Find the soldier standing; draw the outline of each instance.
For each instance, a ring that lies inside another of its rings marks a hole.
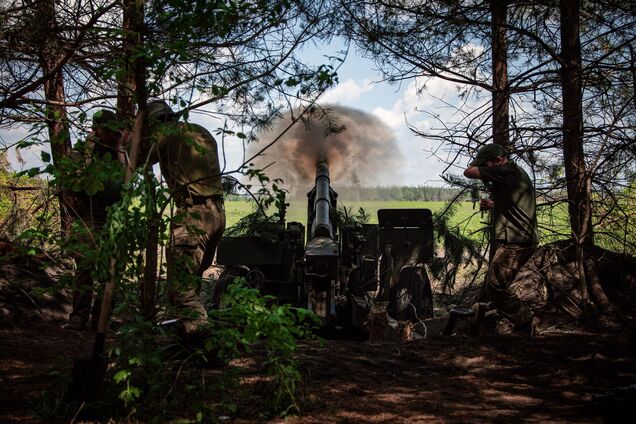
[[[224,231],[226,221],[217,144],[213,136],[204,127],[194,124],[178,122],[178,117],[164,101],[156,100],[148,104],[149,124],[151,135],[144,143],[144,150],[149,149],[150,163],[159,163],[162,175],[165,179],[175,202],[176,214],[171,226],[170,242],[167,251],[168,270],[167,274],[169,299],[176,308],[179,318],[179,329],[184,342],[197,343],[204,334],[201,329],[207,322],[207,314],[198,296],[203,273],[212,263],[218,243]]]
[[[464,177],[475,179],[479,179],[492,185],[492,198],[481,200],[480,205],[481,210],[492,210],[493,216],[494,238],[491,242],[495,252],[490,264],[486,281],[485,292],[500,313],[514,324],[516,330],[532,330],[533,315],[530,310],[509,288],[519,270],[533,254],[537,246],[537,234],[536,203],[534,187],[527,173],[508,158],[502,146],[495,144],[487,144],[480,149],[475,158],[464,171]]]

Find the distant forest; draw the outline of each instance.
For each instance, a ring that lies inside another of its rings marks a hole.
[[[372,187],[350,186],[338,186],[336,191],[340,200],[350,200],[379,201],[447,201],[452,199],[459,193],[459,189],[439,187],[417,186],[380,186]],[[229,196],[229,200],[238,200],[246,197],[246,193],[235,193]],[[305,197],[305,193],[293,194],[293,198]]]
[[[353,200],[366,200],[370,201],[377,200],[406,201],[446,201],[452,199],[459,193],[459,189],[452,189],[440,187],[416,186],[383,186],[371,187],[349,186],[339,186],[337,190],[340,199]]]

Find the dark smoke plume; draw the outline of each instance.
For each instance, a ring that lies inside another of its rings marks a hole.
[[[345,107],[333,105],[315,109],[304,122],[299,121],[279,140],[254,162],[260,169],[274,163],[265,170],[269,178],[280,178],[284,180],[284,186],[293,194],[300,194],[306,192],[314,182],[316,162],[320,160],[327,160],[329,164],[331,181],[337,191],[337,184],[349,186],[357,184],[365,186],[387,185],[385,177],[400,171],[401,156],[395,139],[390,129],[376,117],[363,111]],[[274,127],[260,135],[257,142],[250,145],[248,153],[254,154],[281,133],[291,122],[291,118],[289,114],[275,123]]]

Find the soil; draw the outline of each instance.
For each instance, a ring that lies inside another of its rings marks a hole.
[[[302,375],[301,416],[268,420],[277,423],[392,423],[415,422],[440,423],[597,423],[604,422],[632,422],[636,412],[636,338],[633,324],[619,329],[591,332],[574,327],[543,333],[538,336],[505,335],[429,337],[406,343],[371,343],[366,341],[334,340],[300,343],[298,357]],[[32,263],[11,267],[2,267],[0,277],[0,423],[40,424],[47,421],[37,413],[48,392],[59,390],[60,376],[69,376],[75,359],[89,357],[94,339],[94,333],[72,331],[63,328],[70,304],[67,295],[34,298],[28,294],[36,286],[54,287],[55,274],[37,278],[26,270],[33,269]],[[260,421],[259,399],[263,392],[253,382],[259,379],[257,367],[252,367],[253,379],[246,375],[236,413],[218,418],[223,422],[246,423]],[[617,418],[621,412],[633,417],[624,421]],[[211,376],[224,370],[209,370]]]
[[[435,423],[486,423],[531,422],[586,423],[603,422],[600,402],[594,402],[593,397],[636,383],[636,359],[633,334],[620,333],[611,335],[585,334],[554,334],[536,337],[508,336],[488,336],[473,338],[463,336],[435,337],[402,344],[371,344],[367,342],[339,340],[305,343],[300,346],[299,357],[303,379],[304,408],[301,416],[287,418],[286,423],[325,423],[329,422],[376,423],[426,422]],[[35,319],[4,324],[0,330],[0,423],[45,423],[34,412],[45,390],[55,387],[58,376],[50,371],[70,372],[74,358],[88,357],[93,335],[63,329],[60,322],[48,322]],[[247,398],[229,422],[253,422],[253,396]]]

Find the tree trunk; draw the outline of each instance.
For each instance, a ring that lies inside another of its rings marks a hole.
[[[568,209],[572,236],[575,246],[579,272],[584,314],[589,320],[596,319],[599,311],[590,294],[590,288],[601,309],[609,309],[609,303],[598,281],[595,267],[586,265],[584,246],[593,244],[591,197],[591,177],[586,170],[583,143],[582,73],[582,66],[580,36],[580,0],[560,0],[561,24],[561,54],[562,66],[561,70],[563,105],[563,152],[568,199]]]
[[[52,156],[54,166],[59,166],[61,159],[70,155],[72,147],[67,115],[65,107],[65,93],[62,67],[56,70],[57,66],[64,56],[64,52],[57,38],[58,32],[55,13],[55,4],[53,0],[46,0],[37,7],[37,14],[41,27],[41,33],[36,35],[40,43],[39,60],[43,75],[52,75],[44,81],[44,95],[47,102],[45,113],[45,120],[48,130]],[[60,210],[60,219],[62,232],[68,229],[72,221],[72,211],[75,197],[70,190],[63,190],[58,195]]]
[[[507,45],[506,34],[507,10],[508,0],[490,0],[491,21],[492,19],[491,31],[492,71],[493,78],[492,85],[492,134],[493,142],[502,146],[506,151],[510,151],[509,128],[509,93],[507,63]],[[489,261],[492,262],[496,250],[496,246],[494,240],[494,231],[493,214],[490,214],[490,238]]]
[[[146,132],[147,89],[146,84],[146,64],[143,55],[137,54],[133,63],[133,68],[132,77],[128,78],[134,80],[135,91],[133,96],[137,104],[137,110],[129,152],[129,162],[126,174],[126,179],[129,180],[137,165],[139,149],[140,143]],[[130,51],[135,52],[143,47],[145,27],[144,20],[144,4],[143,0],[130,0],[129,8],[129,12],[132,16],[133,34],[128,40],[131,44],[127,46],[126,51]]]
[[[636,55],[634,51],[634,48],[632,44],[629,45],[630,55],[630,62],[631,66],[630,66],[632,77],[632,87],[633,93],[636,93]],[[634,107],[635,113],[636,115],[636,95],[634,95],[633,98]]]
[[[150,320],[154,318],[156,299],[156,284],[158,264],[158,236],[160,216],[157,210],[155,188],[152,183],[151,170],[146,168],[144,174],[148,189],[148,219],[144,275],[141,300],[144,317]],[[137,113],[130,151],[130,162],[127,171],[127,179],[130,179],[139,159],[138,157],[139,147],[143,138],[147,136],[147,106],[146,63],[143,55],[135,54],[132,77],[127,79],[133,82],[135,93],[134,98],[137,103]],[[135,52],[144,47],[145,24],[144,19],[144,0],[128,0],[127,5],[127,10],[130,15],[133,31],[125,50]]]
[[[125,120],[132,121],[135,116],[135,99],[132,97],[136,90],[134,64],[130,59],[135,57],[134,52],[138,45],[138,35],[135,30],[134,16],[136,4],[136,0],[123,0],[122,28],[124,33],[122,44],[122,49],[123,55],[120,66],[124,66],[124,71],[118,80],[117,103],[117,112],[119,117]]]
[[[492,66],[493,80],[492,103],[493,110],[492,127],[493,142],[503,146],[508,151],[510,147],[509,132],[509,89],[507,65],[507,49],[506,30],[505,26],[507,21],[507,0],[491,0],[490,5],[492,20]]]
[[[579,33],[580,23],[580,0],[560,0],[561,20],[561,50],[562,66],[561,70],[563,105],[563,151],[567,189],[569,218],[573,238],[578,246],[590,242],[592,237],[591,220],[586,218],[590,212],[590,201],[588,192],[586,188],[586,172],[583,145],[582,88],[582,76],[581,49]]]

